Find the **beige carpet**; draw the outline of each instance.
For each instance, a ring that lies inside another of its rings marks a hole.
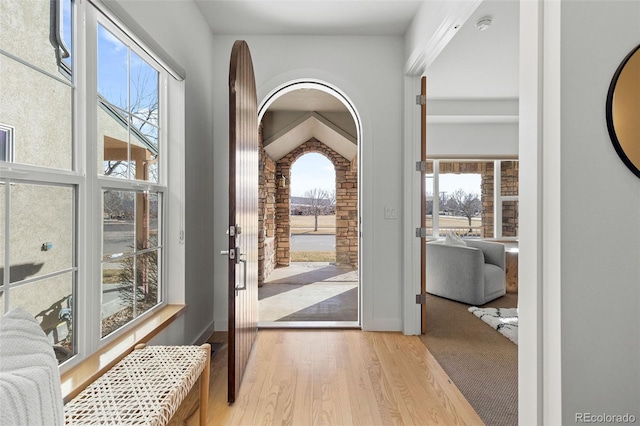
[[[487,425],[518,425],[517,346],[468,311],[469,305],[456,302],[427,294],[427,333],[420,338],[479,415]],[[517,294],[508,294],[482,307],[517,307]]]

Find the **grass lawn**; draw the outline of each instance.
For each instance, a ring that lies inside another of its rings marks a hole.
[[[439,225],[441,228],[454,227],[464,227],[469,225],[468,219],[464,217],[450,216],[440,215],[439,220]],[[482,222],[481,218],[472,218],[472,222],[471,226],[476,227],[482,226]],[[430,223],[432,219],[431,216],[427,216],[427,222]]]
[[[311,235],[331,235],[335,234],[335,215],[318,216],[318,230],[314,231],[315,216],[304,216],[294,215],[290,216],[291,230],[292,235],[310,234]]]
[[[314,216],[304,216],[295,215],[290,216],[291,230],[291,235],[299,235],[303,234],[316,235],[331,235],[335,234],[335,215],[318,216],[318,230],[314,232]],[[440,228],[463,228],[468,226],[468,220],[464,217],[449,216],[441,215],[439,221]],[[481,218],[472,218],[472,227],[478,227],[482,226],[482,222]],[[428,215],[427,219],[428,227],[432,219]]]
[[[336,258],[336,254],[335,251],[327,252],[306,252],[300,251],[298,252],[291,252],[291,262],[335,262]]]

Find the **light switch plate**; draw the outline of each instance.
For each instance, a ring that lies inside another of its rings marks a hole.
[[[397,219],[397,209],[392,207],[385,206],[385,219]]]

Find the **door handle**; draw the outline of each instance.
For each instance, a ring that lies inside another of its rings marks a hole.
[[[239,257],[239,263],[242,263],[243,267],[243,285],[240,287],[236,287],[235,290],[238,291],[242,290],[246,290],[247,286],[247,260],[242,258],[242,257],[247,255],[243,254],[240,254]]]
[[[238,263],[237,257],[236,254],[239,253],[239,247],[234,248],[236,249],[222,250],[220,253],[221,255],[230,256],[228,257],[232,260],[236,260],[236,263]]]

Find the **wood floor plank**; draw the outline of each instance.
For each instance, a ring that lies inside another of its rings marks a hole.
[[[210,395],[208,425],[380,425],[403,424],[430,425],[483,425],[481,420],[418,338],[395,333],[352,330],[260,330],[236,402],[233,406],[226,405],[226,346],[220,350],[211,364]],[[188,426],[197,425],[197,414],[188,419]]]
[[[371,398],[370,395],[374,394],[374,388],[369,378],[365,365],[366,360],[361,356],[360,345],[361,341],[357,335],[353,333],[343,335],[346,342],[346,350],[348,363],[345,368],[349,375],[347,382],[349,390],[349,398],[354,420],[354,424],[365,426],[369,425],[386,424],[390,423],[390,417],[386,409],[382,409],[375,398]],[[387,422],[383,421],[383,413],[386,414]]]

